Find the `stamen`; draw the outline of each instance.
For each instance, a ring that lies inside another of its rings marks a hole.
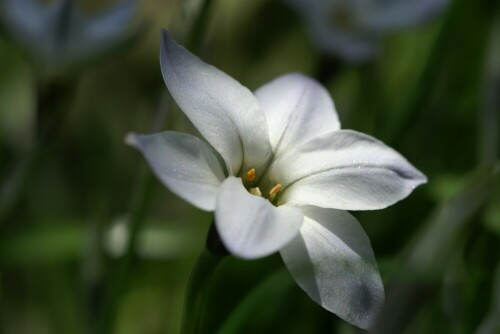
[[[275,198],[277,194],[280,190],[282,186],[278,183],[270,190],[269,195],[269,200],[273,201]]]
[[[261,198],[262,194],[259,188],[257,187],[253,188],[250,188],[249,191],[252,195],[259,196],[260,196]]]
[[[245,176],[246,180],[250,182],[254,180],[256,175],[256,172],[254,168],[250,168],[252,169],[248,170]]]

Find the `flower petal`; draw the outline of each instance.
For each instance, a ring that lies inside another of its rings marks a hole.
[[[270,167],[269,174],[272,181],[283,185],[280,202],[292,205],[313,205],[323,207],[347,210],[370,210],[384,208],[408,196],[415,187],[426,182],[426,177],[414,167],[401,155],[374,138],[361,133],[349,130],[339,130],[311,140],[277,158]]]
[[[370,16],[366,16],[364,19],[367,29],[372,29],[376,31],[385,32],[415,25],[432,18],[443,11],[444,8],[449,4],[450,0],[421,0],[417,1],[413,0],[387,0],[378,2],[378,8]]]
[[[46,10],[37,0],[4,0],[0,2],[0,17],[6,21],[5,23],[11,28],[12,32],[15,32],[17,28],[23,33],[32,33],[37,31],[39,32],[44,22],[44,17]]]
[[[284,261],[298,285],[316,302],[329,311],[334,313],[343,319],[364,329],[370,328],[373,324],[376,316],[384,304],[384,289],[369,240],[361,226],[352,215],[345,211],[312,207],[302,207],[305,217],[299,235],[281,250],[281,254]]]
[[[310,23],[311,36],[320,49],[328,53],[337,55],[347,62],[358,63],[367,61],[373,58],[379,53],[380,36],[370,31],[366,32],[348,31],[333,29],[324,26],[324,22],[319,22],[315,23]]]
[[[176,102],[209,143],[219,152],[224,159],[231,174],[238,174],[241,169],[257,168],[263,166],[270,156],[271,151],[268,138],[268,129],[265,117],[255,96],[247,89],[232,78],[216,68],[205,63],[174,41],[167,32],[163,30],[160,57],[161,68],[164,80],[169,90]]]
[[[313,1],[297,0],[283,0],[295,8],[304,18],[307,24],[311,36],[317,46],[327,53],[335,54],[349,62],[361,62],[366,61],[374,57],[378,52],[379,33],[372,29],[364,27],[362,17],[369,16],[373,11],[376,4],[371,1],[356,0],[340,1],[331,1],[317,0]]]
[[[127,36],[127,29],[137,9],[138,4],[136,0],[122,0],[122,1],[102,13],[91,18],[85,28],[86,28],[85,34],[88,39],[95,44],[108,43],[108,50],[109,48],[109,44],[116,44],[126,36]]]
[[[323,134],[340,129],[340,125],[335,107],[328,91],[317,82],[303,75],[295,73],[284,75],[259,88],[255,93],[264,111],[269,127],[269,137],[271,145],[276,155],[281,151],[285,151],[290,147]]]
[[[226,248],[233,254],[239,257],[249,259],[262,257],[272,254],[280,249],[296,236],[303,221],[303,213],[297,208],[285,206],[275,207],[267,200],[261,197],[252,195],[244,188],[240,178],[230,177],[222,184],[217,197],[217,206],[215,214],[215,221],[218,232]]]
[[[41,57],[45,61],[52,61],[56,58],[60,61],[61,46],[67,32],[67,27],[61,25],[60,21],[66,19],[68,25],[73,23],[72,19],[74,11],[72,4],[67,1],[58,1],[45,5],[36,0],[6,0],[0,2],[0,18],[5,21],[5,25],[15,39],[19,43],[28,50],[35,53],[36,57]],[[61,32],[61,27],[64,28]]]
[[[36,0],[0,0],[0,16],[6,20],[6,25],[16,40],[27,49],[31,51],[51,68],[58,68],[105,53],[122,43],[126,38],[131,36],[131,31],[126,28],[136,8],[136,0],[124,0],[118,5],[111,8],[100,14],[89,16],[82,12],[75,0],[59,0],[46,3]]]
[[[193,136],[181,133],[165,131],[161,133],[149,135],[141,135],[129,134],[126,139],[127,143],[140,150],[155,173],[162,183],[179,196],[202,210],[211,211],[215,209],[216,195],[220,185],[224,179],[223,164],[219,160],[215,151],[205,142]]]

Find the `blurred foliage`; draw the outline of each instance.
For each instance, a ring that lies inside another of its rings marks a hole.
[[[156,179],[151,181],[136,238],[129,263],[122,277],[116,274],[130,241],[130,224],[140,171],[145,164],[138,154],[122,142],[128,131],[146,133],[161,129],[196,132],[174,104],[164,103],[166,91],[158,65],[159,29],[164,26],[185,43],[203,0],[140,1],[137,20],[145,24],[141,34],[130,45],[58,82],[67,87],[46,106],[49,112],[59,109],[63,115],[59,128],[42,141],[37,135],[41,87],[47,87],[46,79],[4,30],[0,30],[0,212],[9,202],[14,204],[0,221],[0,333],[95,333],[101,326],[109,305],[114,305],[116,318],[110,326],[112,333],[175,333],[179,331],[186,286],[196,255],[203,249],[205,236],[212,219],[211,214],[199,211],[167,191]],[[315,49],[300,18],[278,0],[241,1],[213,0],[195,48],[198,55],[253,89],[283,73],[297,71],[319,78],[331,92],[344,128],[351,128],[375,136],[397,150],[429,177],[429,183],[398,204],[382,211],[354,213],[370,236],[388,295],[386,314],[382,315],[381,333],[499,333],[500,200],[499,161],[500,65],[498,1],[492,0],[454,0],[445,14],[419,29],[403,30],[384,39],[382,54],[374,61],[361,65],[343,64]],[[355,333],[360,332],[312,302],[295,284],[277,254],[254,262],[225,258],[211,281],[202,323],[204,333]],[[90,10],[103,4],[98,0],[84,3]],[[117,289],[116,300],[108,295]]]

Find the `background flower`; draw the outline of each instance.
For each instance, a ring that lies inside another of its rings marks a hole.
[[[30,52],[35,61],[51,68],[59,68],[84,61],[88,61],[111,51],[117,48],[132,36],[131,22],[136,10],[137,4],[135,0],[124,0],[107,10],[89,15],[83,12],[75,0],[57,0],[48,4],[38,0],[1,0],[0,5],[0,17],[7,30],[17,42]]]
[[[304,19],[311,36],[317,46],[326,52],[337,55],[345,60],[355,62],[368,60],[374,57],[379,51],[380,38],[387,33],[396,32],[400,29],[423,23],[441,12],[450,0],[315,0],[311,1],[303,0],[282,0],[293,6]]]

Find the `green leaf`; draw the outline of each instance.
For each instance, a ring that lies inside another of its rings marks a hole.
[[[283,299],[285,293],[292,287],[294,283],[290,275],[287,270],[282,269],[277,271],[271,275],[255,288],[247,294],[247,295],[227,318],[216,333],[221,334],[225,334],[240,333],[247,323],[247,322],[253,320],[261,308],[259,307],[264,303],[268,304],[273,301],[280,303]],[[268,317],[273,318],[270,314]]]

